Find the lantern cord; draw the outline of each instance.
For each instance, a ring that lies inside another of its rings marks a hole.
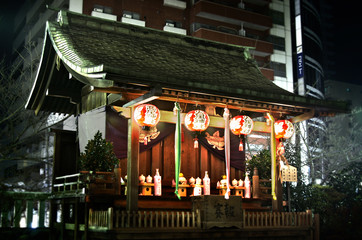
[[[230,113],[228,108],[226,107],[225,106],[223,117],[225,121],[224,135],[224,139],[225,145],[224,144],[225,152],[225,157],[226,171],[227,183],[226,181],[227,189],[225,195],[225,199],[229,199],[230,188],[229,184],[230,180],[230,127],[229,123]]]
[[[181,200],[180,196],[178,192],[179,186],[179,177],[180,173],[181,157],[181,121],[180,112],[181,110],[178,102],[175,102],[174,112],[176,112],[177,116],[177,118],[175,130],[175,194],[179,200]]]

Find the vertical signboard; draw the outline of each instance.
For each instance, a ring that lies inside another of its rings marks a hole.
[[[302,44],[302,29],[300,5],[300,0],[295,0],[295,22],[296,30],[295,28],[296,38],[296,48],[297,56],[296,54],[297,59],[296,60],[297,64],[297,68],[298,90],[298,94],[303,96],[304,94],[305,96],[305,91],[304,70],[304,60]]]

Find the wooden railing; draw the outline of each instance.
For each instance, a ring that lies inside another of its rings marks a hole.
[[[272,198],[271,191],[271,180],[264,179],[260,179],[259,182],[259,188],[260,192],[259,193],[261,198],[270,199]]]
[[[304,212],[247,212],[246,213],[244,209],[243,216],[243,222],[244,228],[281,228],[302,227],[306,227],[306,228],[314,226],[314,221],[312,217],[312,213],[310,211]]]
[[[91,209],[89,211],[89,223],[88,225],[90,229],[102,229],[135,228],[167,228],[188,229],[201,228],[201,218],[200,213],[197,209],[195,212],[185,211],[137,211],[133,212],[117,210],[114,215],[113,209],[109,208],[108,210],[98,211],[100,210],[95,211]]]
[[[0,194],[1,202],[0,207],[1,223],[1,227],[25,227],[30,228],[34,227],[33,222],[33,212],[37,213],[38,218],[38,222],[35,223],[35,226],[40,227],[44,227],[47,218],[46,213],[46,204],[50,195],[49,193],[37,192],[4,192]],[[25,226],[21,226],[22,215],[25,219]]]
[[[107,210],[89,210],[89,229],[107,229],[130,228],[181,228],[186,229],[197,228],[201,228],[201,218],[200,213],[197,209],[195,212],[191,211],[137,211],[133,212],[117,210],[114,214],[112,207]],[[246,212],[244,209],[242,219],[243,217],[243,228],[249,229],[266,228],[298,228],[302,227],[309,228],[314,226],[314,220],[310,211],[304,212]]]
[[[85,186],[84,182],[80,173],[76,173],[78,174],[74,174],[57,177],[55,178],[55,182],[53,185],[53,191],[56,192],[72,192],[70,193],[79,192],[84,192],[84,188]]]
[[[87,171],[82,171],[79,173],[56,177],[53,186],[53,193],[58,194],[120,194],[120,184],[115,173],[111,172],[96,172],[92,173]]]
[[[95,211],[91,209],[89,209],[89,214],[88,227],[91,229],[113,229],[113,208],[108,208],[108,210],[99,210]]]
[[[256,168],[254,168],[254,173],[252,179],[252,188],[253,198],[270,199],[272,198],[271,193],[271,180],[265,179],[259,179],[258,173],[258,169]]]

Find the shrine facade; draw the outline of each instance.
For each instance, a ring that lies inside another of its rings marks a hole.
[[[76,239],[82,236],[94,238],[107,236],[128,237],[137,236],[141,237],[161,235],[172,239],[172,231],[178,231],[184,237],[192,232],[195,238],[208,237],[221,232],[221,237],[242,235],[258,237],[269,234],[272,229],[279,229],[274,237],[284,232],[285,236],[300,236],[312,239],[316,222],[311,213],[282,213],[281,189],[277,182],[276,146],[277,140],[274,131],[274,122],[285,117],[293,124],[318,116],[324,116],[349,111],[346,103],[308,98],[294,94],[280,88],[263,76],[246,48],[100,19],[60,10],[57,22],[47,22],[43,51],[36,79],[26,107],[36,113],[41,111],[75,115],[78,119],[77,132],[54,130],[56,137],[55,145],[53,187],[51,202],[51,226],[60,230],[64,239],[69,234]],[[271,184],[267,193],[260,191],[259,178],[252,179],[252,194],[246,197],[246,185],[230,183],[232,179],[245,181],[245,152],[240,147],[240,137],[232,134],[225,140],[228,134],[224,117],[226,108],[230,117],[242,114],[254,119],[253,131],[270,135],[272,174]],[[105,138],[113,143],[115,152],[120,161],[112,173],[99,173],[106,177],[95,181],[89,173],[80,171],[77,160],[79,153],[83,151],[87,142],[99,129]],[[160,110],[159,124],[150,131],[140,128],[134,117],[135,108],[148,102]],[[207,130],[197,136],[199,147],[195,149],[195,134],[185,128],[185,115],[192,110],[203,110],[210,118]],[[204,178],[206,171],[210,177],[211,195],[194,196],[197,183],[190,183],[189,178]],[[140,175],[154,177],[157,168],[162,178],[162,196],[155,196],[154,182],[140,181]],[[180,162],[175,161],[177,140],[180,140]],[[222,175],[227,175],[228,182],[226,189],[221,183]],[[63,222],[55,222],[60,205]],[[179,172],[183,173],[187,181],[179,185]],[[175,102],[180,106],[179,115],[174,114]],[[174,195],[176,184],[179,190],[180,200]],[[225,155],[225,149],[229,149],[229,155]],[[254,233],[255,228],[260,230],[259,234]],[[226,197],[230,189],[230,198]],[[177,133],[178,123],[181,127]]]

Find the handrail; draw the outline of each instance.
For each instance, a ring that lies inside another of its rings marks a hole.
[[[80,173],[73,174],[56,177],[53,186],[52,190],[54,194],[71,194],[106,194],[115,194],[119,192],[119,184],[117,185],[116,177],[114,172],[98,172],[80,171]]]
[[[106,210],[89,210],[89,229],[102,229],[135,228],[180,228],[184,229],[201,228],[201,217],[200,212],[198,209],[195,211],[123,211],[117,210],[114,217],[113,207]]]
[[[42,192],[2,192],[0,195],[1,200],[2,200],[0,212],[1,218],[1,227],[25,227],[29,228],[34,227],[44,227],[46,222],[46,206],[49,200],[50,193]],[[22,216],[25,211],[25,220],[26,226],[21,226]],[[33,212],[37,213],[38,218],[38,222],[33,222]]]
[[[301,227],[305,227],[309,228],[314,226],[314,222],[313,220],[311,211],[301,212],[246,212],[243,209],[243,222],[244,228],[282,228]]]

